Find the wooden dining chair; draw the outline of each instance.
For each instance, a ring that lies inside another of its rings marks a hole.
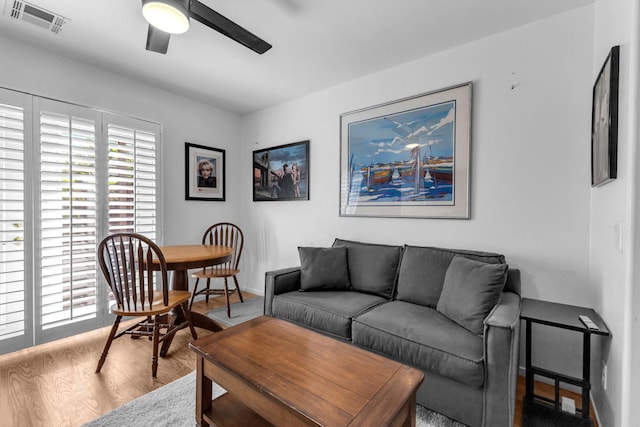
[[[95,372],[99,373],[104,363],[113,340],[127,334],[137,337],[147,337],[153,341],[152,358],[152,377],[156,378],[158,362],[158,349],[159,343],[172,336],[180,329],[189,326],[193,338],[197,339],[188,307],[190,292],[169,290],[166,261],[159,247],[147,237],[133,233],[118,233],[107,237],[98,246],[98,262],[115,300],[115,304],[111,306],[111,311],[116,317]],[[118,327],[123,316],[145,317],[133,326],[117,334]],[[174,310],[181,310],[186,320],[180,324],[172,324],[166,320],[172,316],[163,316]]]
[[[230,301],[229,298],[231,294],[237,292],[241,302],[243,302],[243,297],[238,283],[237,276],[239,272],[238,266],[242,253],[244,241],[243,233],[239,227],[231,223],[224,222],[213,225],[206,230],[202,239],[202,244],[217,245],[223,245],[234,249],[232,256],[227,262],[205,268],[190,275],[197,279],[191,297],[190,308],[193,303],[195,297],[204,293],[206,302],[208,303],[209,295],[225,295],[227,308],[227,316],[231,317]],[[224,278],[224,288],[211,288],[211,280],[217,278]],[[228,282],[229,277],[233,278],[236,289],[229,289]],[[198,288],[200,279],[206,279],[206,287],[200,290]]]

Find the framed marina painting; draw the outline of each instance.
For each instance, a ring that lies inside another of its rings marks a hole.
[[[471,109],[471,82],[464,84],[340,115],[341,136],[340,169],[340,216],[441,218],[469,219],[469,184]]]
[[[225,201],[225,150],[198,145],[185,142],[185,200],[221,201]]]
[[[253,201],[279,201],[290,200],[294,201],[309,200],[309,140],[253,151]]]
[[[617,178],[617,148],[618,126],[618,95],[619,73],[619,46],[614,46],[607,57],[599,73],[593,88],[592,119],[592,142],[591,181],[592,187],[600,186]]]

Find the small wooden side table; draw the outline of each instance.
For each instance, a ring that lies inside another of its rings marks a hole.
[[[567,421],[567,425],[580,425],[589,426],[593,425],[589,412],[589,392],[591,388],[590,375],[590,343],[592,334],[607,336],[611,334],[602,319],[593,309],[525,298],[524,297],[520,318],[525,321],[526,327],[526,389],[524,399],[523,411],[532,412],[536,407],[549,408],[556,412],[556,417],[564,417]],[[583,373],[582,378],[577,378],[534,366],[531,359],[532,330],[531,323],[536,323],[568,330],[572,330],[583,334]],[[582,408],[576,410],[576,416],[560,411],[559,385],[561,382],[577,386],[582,389]],[[534,375],[538,375],[553,379],[555,387],[555,396],[553,400],[534,394]],[[590,330],[579,319],[579,315],[586,315],[598,326],[599,330]],[[526,418],[523,412],[523,426]]]

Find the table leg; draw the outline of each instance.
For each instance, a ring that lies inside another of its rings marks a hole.
[[[403,425],[403,427],[416,427],[416,393],[414,390],[411,397],[408,402],[408,415]]]
[[[170,288],[173,290],[177,290],[188,291],[188,274],[187,270],[174,270],[170,272]]]
[[[200,356],[198,356],[196,362],[196,414],[195,414],[197,426],[206,427],[210,426],[202,415],[212,407],[212,381],[204,375],[204,359]]]
[[[215,332],[222,330],[222,327],[206,316],[192,311],[191,314],[192,322],[194,326]],[[188,291],[188,275],[187,270],[176,270],[172,272],[171,279],[171,289],[176,290],[184,290]],[[178,318],[183,321],[181,313]]]
[[[534,391],[534,377],[532,369],[531,353],[532,351],[531,345],[532,337],[531,338],[532,332],[531,323],[529,320],[525,320],[526,330],[526,374],[525,399],[528,400],[533,401]]]
[[[216,332],[222,330],[223,328],[205,315],[191,311],[191,319],[194,326],[211,331]],[[175,270],[171,272],[170,283],[170,288],[173,290],[179,290],[188,291],[188,275],[187,270]],[[169,350],[173,337],[173,335],[163,342],[160,352],[160,357],[165,357]],[[177,310],[171,314],[175,318],[174,322],[180,324],[185,321],[184,317],[180,311]]]
[[[582,396],[582,419],[590,419],[589,392],[591,387],[590,380],[590,333],[586,330],[583,335],[583,373]]]

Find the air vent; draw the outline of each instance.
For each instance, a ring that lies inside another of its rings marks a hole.
[[[28,2],[20,0],[6,0],[5,7],[5,15],[9,15],[13,18],[33,24],[57,34],[61,31],[64,24],[70,21],[69,19]]]

